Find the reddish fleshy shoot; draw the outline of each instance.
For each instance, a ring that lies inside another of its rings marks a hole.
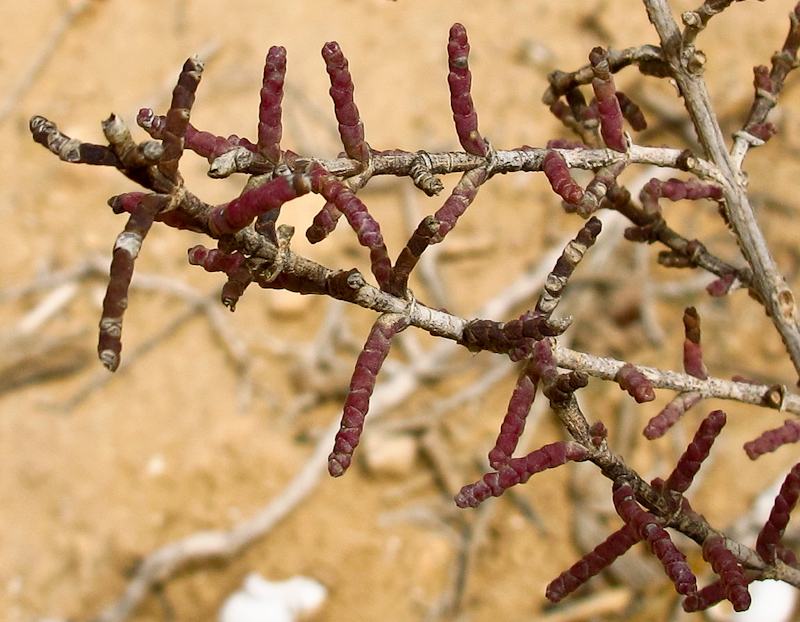
[[[706,287],[706,291],[713,297],[722,297],[728,294],[736,279],[736,275],[733,273],[728,273],[714,280]]]
[[[637,367],[630,363],[625,363],[619,370],[616,375],[615,379],[622,389],[626,391],[639,403],[649,402],[655,400],[655,393],[652,383]]]
[[[121,340],[123,316],[128,306],[128,293],[134,269],[134,263],[140,251],[144,239],[151,227],[159,211],[166,205],[167,199],[163,196],[148,194],[140,197],[135,207],[131,208],[131,214],[123,232],[117,238],[113,251],[108,284],[103,304],[103,310],[99,326],[98,355],[104,366],[111,371],[116,371],[120,363],[122,344]]]
[[[225,253],[217,249],[209,249],[201,245],[196,245],[188,250],[188,260],[191,265],[197,265],[202,267],[209,272],[223,272],[227,274],[234,272],[240,268],[245,258],[243,254],[237,251],[233,253]]]
[[[625,119],[635,131],[643,131],[647,129],[647,122],[640,107],[623,92],[617,90],[616,96],[620,106],[622,114]]]
[[[751,602],[751,597],[747,588],[748,582],[743,569],[736,560],[733,554],[725,545],[724,539],[720,536],[711,536],[704,541],[702,546],[703,558],[711,564],[713,570],[720,578],[720,583],[726,599],[730,601],[735,611],[743,611],[749,609]]]
[[[184,139],[189,123],[190,112],[195,100],[195,93],[198,86],[203,69],[203,63],[196,58],[190,58],[185,63],[179,77],[178,82],[173,91],[171,106],[167,113],[162,141],[164,145],[164,154],[157,165],[160,172],[169,179],[177,183],[178,165],[184,149]]]
[[[545,155],[542,164],[542,169],[546,176],[554,192],[557,194],[568,204],[575,207],[579,206],[584,195],[584,191],[575,181],[571,176],[565,160],[557,151],[549,150]]]
[[[721,580],[717,580],[685,598],[682,604],[683,610],[690,613],[692,612],[703,611],[717,604],[726,599],[726,592]]]
[[[525,426],[525,422],[535,397],[537,390],[538,378],[527,365],[520,374],[509,402],[507,412],[501,425],[501,429],[494,447],[488,454],[490,467],[497,470],[510,459],[517,445]]]
[[[632,525],[626,524],[620,529],[614,532],[603,542],[597,546],[574,565],[560,575],[547,586],[545,595],[547,599],[554,603],[557,603],[609,566],[619,557],[624,554],[635,544],[641,540],[640,536]]]
[[[632,488],[627,482],[617,482],[612,498],[617,512],[626,524],[630,525],[638,536],[647,543],[650,550],[660,561],[667,575],[671,580],[677,592],[682,595],[689,595],[697,591],[696,578],[686,562],[686,557],[675,546],[667,533],[658,523],[654,515],[641,508],[636,501]]]
[[[269,49],[266,59],[260,96],[257,148],[259,152],[263,155],[273,164],[278,164],[281,159],[280,143],[282,135],[282,103],[284,83],[286,71],[286,49],[279,46],[274,46]]]
[[[369,147],[365,140],[364,128],[354,98],[355,89],[349,69],[348,62],[344,56],[337,42],[328,42],[322,49],[322,54],[330,80],[331,86],[329,92],[334,104],[334,110],[338,123],[339,133],[347,156],[360,162],[366,162],[370,156]]]
[[[494,472],[488,473],[478,482],[463,487],[459,493],[454,497],[458,507],[476,507],[483,501],[492,496],[499,496],[512,486],[526,482],[533,475],[548,469],[560,466],[569,461],[582,461],[589,457],[589,451],[578,443],[573,441],[562,441],[543,446],[524,457],[510,459]]]
[[[683,356],[684,370],[689,374],[701,379],[708,379],[708,374],[703,359],[702,348],[700,342],[700,319],[695,307],[687,307],[684,312],[683,319],[685,334],[685,338],[683,348]]]
[[[222,288],[221,297],[223,304],[234,312],[239,299],[243,294],[248,285],[253,281],[253,275],[245,264],[246,257],[241,252],[226,253],[216,249],[207,249],[200,244],[189,249],[188,254],[188,260],[191,265],[198,265],[210,272],[222,272],[228,275],[228,280]]]
[[[332,175],[316,162],[311,165],[308,172],[311,180],[311,189],[316,193],[320,194],[329,202],[335,205],[338,210],[343,213],[356,234],[360,244],[370,250],[371,269],[380,287],[385,290],[389,287],[392,268],[387,249],[378,223],[370,214],[366,206],[350,189],[347,185]]]
[[[799,442],[800,438],[800,422],[796,419],[787,419],[781,427],[769,430],[763,433],[757,438],[744,444],[745,451],[750,459],[754,460],[764,454],[775,451],[782,446],[786,444]]]
[[[249,225],[260,214],[279,208],[285,203],[311,191],[312,187],[309,178],[302,173],[295,173],[287,176],[280,175],[261,185],[246,191],[236,199],[214,208],[209,218],[209,224],[212,231],[216,236],[234,233]]]
[[[726,423],[726,414],[720,410],[715,410],[704,419],[689,446],[679,459],[676,466],[666,482],[666,488],[681,493],[685,492],[690,486],[702,463],[708,456],[715,440]]]
[[[791,513],[795,507],[800,493],[800,462],[794,466],[785,479],[774,501],[769,517],[757,537],[756,550],[765,562],[771,564],[775,562],[776,558],[792,566],[797,567],[796,554],[784,547],[782,542],[783,534],[788,524]]]
[[[325,239],[335,228],[338,221],[342,214],[333,203],[326,201],[323,207],[314,217],[312,223],[308,228],[306,232],[306,238],[313,244],[318,243]]]
[[[597,102],[598,113],[601,135],[606,146],[616,151],[625,152],[629,146],[623,130],[623,115],[608,61],[608,52],[602,48],[596,46],[590,54],[589,58],[594,76],[592,86]]]
[[[457,134],[462,147],[468,153],[485,157],[487,153],[487,145],[478,130],[478,119],[471,94],[471,87],[472,79],[468,64],[469,51],[470,49],[465,28],[462,24],[456,23],[451,27],[447,49],[449,70],[448,79],[451,107]]]
[[[695,392],[682,392],[677,395],[655,416],[649,421],[643,432],[644,436],[650,440],[653,440],[662,436],[690,409],[702,400],[702,394]]]
[[[384,314],[376,320],[358,357],[344,406],[340,429],[336,436],[333,449],[328,459],[328,471],[334,477],[339,477],[349,468],[355,449],[359,443],[365,419],[369,409],[369,402],[375,386],[377,375],[391,347],[391,341],[394,335],[408,326],[407,318],[394,314]]]

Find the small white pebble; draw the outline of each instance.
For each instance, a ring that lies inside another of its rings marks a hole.
[[[313,579],[299,576],[283,581],[271,582],[256,573],[250,573],[244,580],[242,588],[226,599],[219,612],[218,618],[219,622],[297,622],[300,616],[310,615],[322,605],[327,596],[327,588]]]
[[[145,469],[147,476],[152,477],[157,477],[163,474],[166,469],[166,458],[161,454],[154,454],[147,462]]]

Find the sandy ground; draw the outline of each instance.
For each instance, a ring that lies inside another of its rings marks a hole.
[[[304,154],[330,158],[339,151],[320,47],[336,39],[349,58],[368,139],[375,149],[456,149],[447,100],[445,44],[451,23],[465,23],[473,50],[474,93],[483,133],[497,146],[542,145],[549,137],[566,136],[539,102],[548,70],[579,67],[594,44],[621,47],[655,41],[642,8],[628,1],[467,3],[415,0],[230,0],[91,0],[0,2],[0,296],[0,340],[0,620],[23,622],[48,617],[90,619],[118,599],[138,561],[152,550],[203,529],[229,529],[285,495],[327,428],[337,419],[352,366],[371,320],[369,313],[307,298],[249,289],[232,316],[213,301],[223,280],[186,264],[185,249],[203,241],[193,234],[154,227],[136,267],[141,278],[126,316],[122,368],[112,377],[94,359],[95,330],[104,283],[110,247],[125,222],[106,207],[108,197],[134,188],[114,171],[64,165],[30,140],[26,124],[32,113],[47,116],[69,135],[101,143],[100,121],[113,110],[131,123],[142,105],[165,111],[174,79],[185,58],[196,53],[208,60],[192,122],[217,134],[254,135],[263,58],[271,44],[289,49],[284,145]],[[232,561],[187,569],[147,600],[132,620],[212,621],[221,603],[252,570],[274,580],[305,574],[327,585],[330,596],[313,620],[501,620],[509,622],[543,619],[545,585],[617,524],[607,518],[609,484],[587,466],[552,471],[479,511],[457,511],[451,494],[481,474],[514,381],[514,369],[491,356],[455,351],[418,380],[420,386],[405,400],[397,388],[412,361],[429,360],[435,339],[409,332],[387,365],[383,397],[398,402],[375,420],[357,465],[343,479],[317,478],[304,500],[260,540]],[[680,364],[681,308],[695,303],[703,316],[707,365],[716,376],[739,374],[791,386],[795,380],[773,329],[758,306],[744,295],[710,301],[696,275],[663,270],[655,264],[656,249],[621,247],[605,262],[590,258],[564,306],[575,318],[571,343],[592,352],[673,368]],[[491,181],[433,263],[446,286],[413,283],[418,298],[470,317],[487,301],[508,299],[510,285],[579,227],[577,219],[565,217],[540,176],[516,175]],[[709,59],[709,80],[728,134],[750,105],[752,65],[766,62],[784,38],[791,1],[736,4],[700,42]],[[726,403],[732,421],[693,495],[695,507],[723,529],[747,512],[757,494],[797,460],[792,446],[751,466],[740,443],[783,421],[778,414]],[[794,194],[800,145],[800,96],[790,87],[776,119],[782,133],[748,160],[752,189],[782,270],[794,280],[798,270]],[[662,394],[652,408],[632,407],[616,387],[593,382],[583,398],[590,417],[606,421],[632,465],[648,476],[663,475],[692,434],[702,412],[668,439],[645,445],[637,431],[669,396]],[[582,596],[599,598],[577,621],[610,609],[609,619],[677,620],[675,596],[644,558],[633,555],[616,575],[597,579]],[[376,180],[362,193],[397,253],[411,225],[438,207],[442,199],[426,199],[403,180]],[[364,267],[364,254],[345,227],[314,248],[298,234],[294,249],[334,268]],[[736,249],[708,206],[675,206],[677,228],[700,235],[722,255],[736,257]],[[205,176],[206,162],[190,155],[181,164],[190,189],[212,203],[238,194],[242,180],[212,181]],[[561,437],[546,409],[541,409],[526,444],[531,449]],[[320,204],[313,196],[284,211],[302,233]],[[655,85],[650,98],[668,116],[681,110],[667,85]],[[642,142],[676,144],[657,121]],[[535,293],[522,298],[500,319],[511,318],[534,303]],[[636,94],[646,82],[629,71],[621,80]],[[43,318],[31,314],[48,299],[55,311]],[[604,247],[613,252],[620,230]]]

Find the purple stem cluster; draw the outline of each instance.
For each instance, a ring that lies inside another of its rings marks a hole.
[[[703,558],[711,564],[713,570],[719,577],[719,589],[713,590],[717,592],[721,591],[724,598],[731,602],[735,611],[743,611],[749,608],[751,602],[751,598],[747,587],[749,582],[742,567],[736,560],[732,552],[727,548],[723,537],[715,535],[704,540],[702,547]],[[685,600],[683,606],[686,611],[696,611],[710,605],[708,594],[690,596]]]
[[[470,47],[468,42],[466,30],[462,24],[456,23],[450,29],[447,49],[449,70],[448,81],[450,92],[450,102],[457,134],[461,145],[467,153],[485,157],[487,153],[487,145],[478,130],[478,118],[471,95],[471,85],[472,79],[468,64],[468,60]]]
[[[685,555],[677,549],[668,534],[658,523],[654,515],[641,508],[636,501],[631,486],[625,481],[616,483],[613,495],[613,500],[616,511],[626,524],[630,526],[637,535],[648,544],[649,549],[659,559],[666,573],[673,583],[677,592],[682,595],[688,595],[694,593],[697,589],[695,576],[687,564]]]
[[[345,403],[340,428],[336,436],[333,450],[328,459],[328,472],[335,477],[341,476],[351,464],[353,453],[359,443],[364,423],[369,407],[369,402],[374,389],[377,375],[390,349],[392,337],[408,326],[407,318],[393,314],[383,314],[376,320],[358,357]]]
[[[378,223],[370,214],[366,206],[350,189],[347,185],[324,169],[321,165],[315,162],[310,166],[308,173],[311,183],[310,189],[321,195],[330,203],[334,205],[347,219],[357,236],[359,243],[370,250],[371,269],[381,288],[386,290],[389,286],[392,268],[387,249]]]
[[[614,532],[602,543],[554,580],[547,588],[546,597],[553,602],[558,602],[608,566],[637,542],[644,539],[650,549],[659,559],[679,594],[686,595],[690,607],[697,603],[696,579],[686,563],[686,558],[675,546],[654,515],[642,509],[636,501],[632,486],[623,479],[618,479],[614,486],[613,499],[616,510],[625,523],[622,528]],[[676,512],[683,509],[691,511],[686,500],[681,496],[690,486],[702,463],[708,456],[715,439],[725,424],[726,416],[722,411],[712,411],[701,424],[692,441],[677,463],[675,468],[666,481],[656,478],[651,484],[653,489],[659,493]],[[604,425],[596,424],[592,429],[592,440],[595,445],[602,443],[605,437]],[[723,591],[715,602],[727,597],[727,593]],[[740,598],[737,592],[730,594],[735,598]]]

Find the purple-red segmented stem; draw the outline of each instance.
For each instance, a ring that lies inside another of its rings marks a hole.
[[[468,57],[470,48],[465,27],[459,23],[455,23],[450,29],[447,49],[449,70],[448,79],[451,107],[457,134],[461,145],[467,153],[485,157],[487,153],[487,145],[478,130],[478,118],[471,95],[471,75],[468,64]]]
[[[546,598],[555,604],[564,598],[613,563],[617,558],[625,553],[635,544],[641,540],[640,536],[631,525],[627,524],[620,529],[610,534],[606,540],[597,546],[589,553],[549,584],[546,589]]]
[[[725,589],[721,580],[717,580],[685,598],[682,604],[684,611],[691,612],[703,611],[724,600],[726,597]]]
[[[591,217],[579,231],[574,239],[567,243],[553,269],[546,277],[542,292],[537,300],[534,312],[524,315],[522,319],[532,319],[536,317],[545,320],[550,318],[561,300],[565,288],[569,279],[589,248],[593,246],[602,229],[602,222],[597,218]]]
[[[655,393],[653,387],[652,382],[645,377],[643,373],[630,363],[625,363],[617,373],[615,379],[622,389],[627,391],[638,403],[643,403],[655,400]]]
[[[442,207],[435,212],[434,217],[438,224],[438,229],[432,243],[440,242],[450,230],[454,228],[458,219],[475,199],[479,188],[488,178],[488,172],[483,166],[466,171]]]
[[[696,578],[687,564],[685,556],[675,547],[668,534],[658,523],[654,515],[642,509],[636,502],[632,487],[625,481],[616,483],[613,495],[613,500],[616,511],[625,522],[632,527],[637,535],[647,543],[650,550],[659,560],[678,593],[684,595],[692,594],[697,591]]]
[[[622,114],[625,119],[635,131],[644,131],[647,127],[647,123],[640,107],[621,91],[617,91],[616,96],[620,106]]]
[[[280,143],[282,135],[282,111],[281,107],[286,69],[286,49],[279,46],[274,46],[269,49],[266,59],[260,96],[257,150],[273,164],[278,164],[281,159]]]
[[[309,177],[302,173],[296,173],[286,176],[281,175],[259,186],[246,191],[237,198],[225,204],[220,205],[214,208],[209,218],[209,225],[213,234],[217,236],[234,233],[249,225],[258,215],[274,209],[280,208],[286,202],[308,193],[312,189]]]
[[[520,374],[509,402],[507,412],[501,425],[501,429],[494,447],[488,454],[490,467],[497,470],[504,464],[508,462],[517,446],[520,437],[525,427],[525,422],[534,400],[537,389],[538,380],[529,363]]]
[[[322,49],[322,54],[330,79],[331,87],[329,92],[334,104],[334,110],[338,123],[339,133],[347,156],[360,162],[366,162],[370,155],[369,147],[366,142],[364,130],[357,106],[354,101],[354,85],[348,67],[348,63],[337,42],[327,42]]]
[[[131,209],[131,214],[123,232],[117,237],[113,251],[108,287],[104,298],[102,315],[99,326],[98,355],[104,366],[112,372],[118,368],[122,346],[121,337],[123,316],[128,304],[128,293],[134,267],[134,262],[140,251],[143,241],[154,221],[156,215],[166,204],[168,199],[163,196],[149,194],[142,196],[137,206]]]
[[[756,550],[765,562],[771,564],[775,562],[776,557],[788,564],[797,567],[797,561],[794,553],[783,546],[782,539],[784,531],[788,524],[792,512],[800,495],[800,462],[794,466],[785,479],[778,494],[775,499],[768,519],[758,535],[756,546]]]
[[[696,392],[682,392],[677,395],[655,416],[648,423],[643,432],[644,436],[650,440],[653,440],[662,436],[691,408],[701,401],[702,395]]]
[[[200,245],[188,249],[188,257],[190,265],[200,265],[208,272],[223,272],[228,275],[228,280],[223,286],[221,294],[221,300],[231,311],[235,310],[236,304],[248,285],[253,281],[253,275],[245,264],[245,256],[237,251],[233,253],[225,253],[217,249],[208,249]]]
[[[704,541],[702,546],[703,558],[711,564],[713,570],[720,578],[720,582],[726,599],[730,601],[735,611],[743,611],[749,609],[751,598],[747,587],[748,581],[742,568],[730,550],[725,546],[724,539],[720,536],[710,536]]]
[[[542,164],[542,169],[546,176],[554,192],[560,196],[567,204],[574,206],[579,206],[584,195],[584,191],[574,180],[571,176],[565,160],[558,152],[551,150],[545,154]]]
[[[625,152],[629,145],[623,131],[623,115],[608,61],[608,52],[602,48],[596,46],[590,54],[589,58],[594,76],[592,86],[597,102],[601,136],[608,147],[616,151]]]
[[[374,389],[377,375],[390,349],[392,339],[394,335],[408,326],[408,318],[395,314],[384,314],[374,323],[364,346],[357,360],[344,407],[340,430],[337,434],[333,450],[328,459],[328,471],[332,476],[337,477],[343,474],[351,464],[353,453],[359,443],[364,423],[369,407],[370,398]]]
[[[679,459],[676,466],[666,482],[666,488],[681,493],[685,492],[690,486],[702,463],[708,457],[711,448],[716,438],[726,423],[726,414],[720,410],[714,410],[702,422],[691,443]]]
[[[176,182],[178,173],[178,163],[184,149],[184,138],[188,127],[190,114],[195,98],[195,93],[199,83],[203,69],[203,63],[198,59],[193,57],[186,61],[179,76],[178,82],[173,91],[171,106],[167,113],[163,137],[165,152],[158,164],[158,168],[164,176]]]
[[[313,244],[317,243],[325,239],[335,228],[338,221],[342,214],[334,204],[326,201],[322,209],[314,217],[312,223],[306,231],[306,238]]]
[[[209,249],[201,245],[196,245],[188,250],[188,260],[191,265],[197,265],[202,267],[209,272],[223,272],[227,274],[231,274],[240,268],[245,260],[245,256],[238,251],[231,253],[226,253],[216,249]]]
[[[315,162],[308,169],[313,192],[320,194],[329,202],[333,204],[344,214],[357,236],[360,244],[370,250],[371,269],[380,287],[385,290],[389,285],[389,281],[391,274],[391,263],[379,225],[369,213],[366,206],[352,191],[348,186],[325,170],[319,163]]]
[[[683,359],[684,369],[688,374],[701,379],[707,379],[708,375],[706,367],[703,361],[702,347],[700,341],[701,332],[699,315],[694,307],[688,307],[684,310],[683,321],[685,332],[685,338],[683,346]]]
[[[749,458],[753,460],[766,453],[773,452],[785,444],[798,442],[800,439],[800,421],[793,419],[787,419],[781,427],[769,430],[763,433],[756,439],[744,444],[744,448]]]
[[[569,461],[582,461],[589,457],[589,453],[587,449],[575,441],[562,441],[544,446],[522,458],[512,458],[500,466],[496,472],[488,473],[478,482],[463,487],[455,497],[457,507],[476,507],[483,501],[491,496],[499,496],[507,489],[517,484],[524,483],[534,474],[563,465]]]

